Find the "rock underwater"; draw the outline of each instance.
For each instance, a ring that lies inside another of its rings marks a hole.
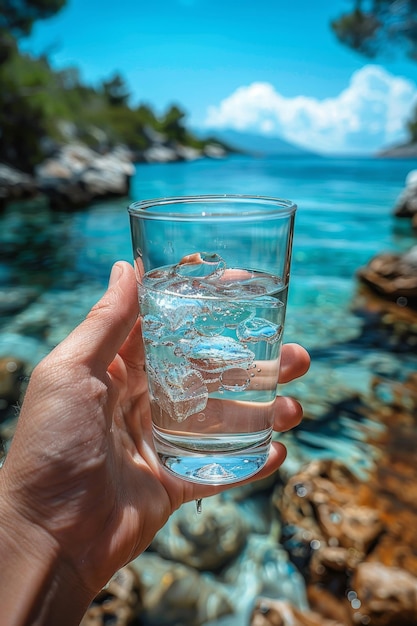
[[[372,289],[386,298],[392,300],[399,301],[400,306],[406,306],[409,304],[417,308],[417,246],[413,246],[410,250],[402,254],[386,253],[381,253],[372,258],[366,266],[359,269],[357,273],[358,279],[372,288]]]

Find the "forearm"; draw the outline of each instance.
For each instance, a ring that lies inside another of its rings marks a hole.
[[[79,624],[91,598],[90,593],[81,586],[75,573],[63,557],[54,539],[43,529],[29,522],[10,505],[4,481],[0,481],[0,625],[5,626],[49,626],[56,623],[62,626],[75,626]]]

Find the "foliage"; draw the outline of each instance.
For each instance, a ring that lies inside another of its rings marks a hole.
[[[17,44],[19,38],[29,34],[35,20],[50,17],[64,5],[67,0],[0,0],[0,160],[25,171],[32,172],[37,164],[60,143],[80,140],[99,150],[105,150],[120,142],[138,153],[147,148],[156,138],[169,144],[179,143],[201,148],[205,143],[195,138],[184,126],[185,113],[176,105],[171,106],[166,113],[158,118],[147,104],[132,107],[129,103],[130,92],[124,79],[117,71],[96,88],[82,83],[76,67],[54,72],[46,56],[36,57],[20,53]]]
[[[184,126],[185,114],[177,105],[171,106],[162,116],[157,117],[149,106],[142,104],[133,107],[129,105],[129,90],[122,76],[117,73],[106,79],[96,88],[83,84],[77,69],[71,68],[54,72],[45,56],[37,58],[19,52],[15,44],[7,62],[0,65],[0,160],[30,173],[54,146],[64,142],[80,140],[98,150],[104,150],[121,143],[137,152],[144,151],[157,137],[166,143],[178,143],[200,148],[205,144],[192,135]]]
[[[34,21],[51,17],[65,5],[66,0],[0,0],[0,64],[4,63],[12,52],[14,39],[16,39],[30,34]]]
[[[65,5],[66,0],[0,0],[0,28],[10,32],[17,37],[30,34],[33,22],[39,19],[51,17]]]
[[[391,51],[395,48],[400,48],[410,57],[417,61],[417,0],[350,0],[354,6],[352,11],[342,15],[331,23],[331,27],[336,35],[340,42],[368,57],[372,58]]]

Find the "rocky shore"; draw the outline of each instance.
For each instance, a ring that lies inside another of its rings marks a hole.
[[[0,210],[10,203],[41,197],[54,211],[72,211],[86,207],[94,201],[118,196],[123,197],[129,195],[131,179],[135,172],[135,163],[140,162],[152,163],[159,162],[191,161],[201,158],[224,158],[227,152],[220,144],[208,143],[202,150],[167,141],[163,135],[153,131],[152,142],[149,148],[139,153],[134,153],[122,146],[100,153],[81,143],[73,143],[62,146],[37,167],[33,175],[27,174],[0,162]]]

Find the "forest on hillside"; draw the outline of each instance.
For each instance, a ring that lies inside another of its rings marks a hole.
[[[131,105],[129,89],[121,73],[115,72],[97,86],[86,85],[81,79],[78,68],[71,67],[57,71],[52,68],[47,55],[35,56],[19,51],[19,40],[30,33],[34,21],[50,17],[64,6],[66,0],[0,0],[0,161],[29,173],[60,144],[78,140],[102,153],[122,143],[135,154],[146,150],[159,133],[166,141],[200,149],[211,142],[211,138],[203,140],[193,135],[185,124],[185,112],[175,104],[158,117],[148,104]]]

